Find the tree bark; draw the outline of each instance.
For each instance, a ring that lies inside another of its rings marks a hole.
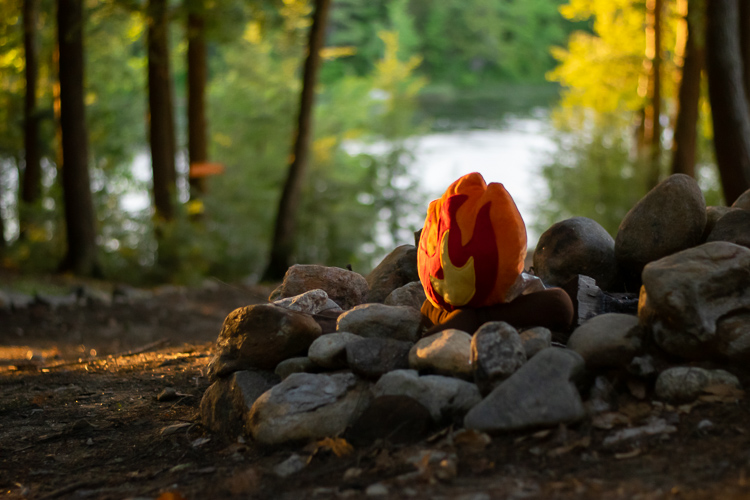
[[[663,0],[647,0],[647,57],[651,62],[648,94],[650,102],[646,110],[646,126],[645,133],[649,150],[649,172],[647,179],[649,189],[658,184],[660,175],[661,143],[661,130],[660,116],[662,105],[661,93],[662,31],[661,22],[663,7]]]
[[[742,192],[750,188],[750,115],[743,82],[743,74],[738,23],[738,0],[709,0],[707,4],[706,63],[709,86],[709,91],[714,131],[714,147],[726,203],[730,206]]]
[[[147,37],[148,59],[149,125],[150,142],[152,160],[154,205],[157,219],[169,221],[174,218],[173,198],[176,190],[175,139],[171,83],[169,62],[167,0],[148,0],[148,26]]]
[[[82,275],[99,275],[96,244],[95,216],[91,192],[88,165],[88,140],[85,113],[83,79],[84,75],[83,28],[83,0],[58,0],[57,9],[59,59],[60,105],[60,119],[62,135],[62,181],[67,240],[67,254],[60,266],[61,270],[70,271]]]
[[[689,0],[686,19],[687,27],[687,35],[685,43],[683,65],[678,98],[678,111],[674,134],[672,166],[672,173],[681,173],[695,177],[695,162],[697,138],[697,125],[699,110],[701,74],[704,62],[704,42],[703,31],[704,25],[702,21],[705,11],[703,0]]]
[[[202,8],[200,12],[189,12],[188,17],[188,25],[187,29],[188,39],[187,59],[188,85],[188,155],[190,164],[207,162],[208,158],[207,123],[205,109],[205,91],[207,79],[207,57],[203,16],[205,12]],[[205,192],[205,178],[190,178],[190,199],[199,199]]]
[[[741,49],[741,53],[743,68],[743,78],[745,94],[750,102],[750,3],[746,0],[739,0],[739,28]]]
[[[331,0],[316,0],[312,26],[309,33],[308,52],[304,66],[303,85],[291,159],[287,177],[279,203],[268,267],[263,276],[263,280],[277,280],[282,278],[290,265],[293,252],[296,227],[296,215],[304,176],[308,163],[309,145],[312,134],[312,115],[315,96],[314,92],[321,60],[320,53],[325,41],[325,27]]]
[[[22,183],[21,197],[22,203],[33,204],[39,199],[41,191],[41,177],[40,154],[38,139],[39,129],[36,94],[38,77],[38,44],[36,40],[36,32],[38,12],[38,0],[24,0],[23,9],[24,42],[25,62],[25,80],[26,84],[24,110],[24,134],[25,164]],[[20,232],[24,232],[25,224],[22,219]]]

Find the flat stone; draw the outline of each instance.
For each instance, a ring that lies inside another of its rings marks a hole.
[[[273,370],[282,360],[305,354],[309,346],[323,332],[317,322],[309,315],[293,311],[270,304],[258,304],[237,309],[230,313],[225,320],[217,340],[217,353],[209,365],[209,375],[213,378],[227,375],[234,371],[246,369],[256,369]]]
[[[460,379],[438,375],[431,375],[421,376],[414,370],[396,370],[383,375],[373,387],[373,393],[375,397],[390,395],[405,396],[415,399],[428,409],[433,420],[438,423],[445,423],[460,422],[464,415],[475,405],[481,401],[481,396],[476,385]]]
[[[488,322],[483,325],[474,333],[471,344],[471,355],[470,359],[473,369],[474,380],[482,394],[487,394],[501,382],[510,376],[526,362],[526,356],[521,338],[515,328],[504,322]]]
[[[636,316],[616,313],[609,313],[593,317],[575,330],[569,338],[567,347],[581,355],[585,361],[588,368],[627,367],[640,348],[643,331]]]
[[[584,275],[592,277],[601,289],[610,290],[618,285],[617,263],[615,257],[615,241],[607,231],[594,220],[584,217],[575,217],[554,224],[542,234],[536,247],[533,258],[534,272],[549,286],[563,286],[578,275]]]
[[[409,364],[408,360],[409,352],[413,344],[409,342],[398,341],[392,339],[366,338],[355,342],[348,343],[345,347],[347,364],[354,373],[364,378],[375,379],[386,373],[394,370],[408,368]]]
[[[315,265],[295,265],[289,268],[281,285],[272,292],[269,298],[272,302],[277,300],[296,296],[312,290],[320,289],[325,291],[329,297],[343,309],[347,310],[366,301],[368,290],[367,282],[363,276],[355,272],[340,268]]]
[[[322,371],[322,368],[308,357],[293,357],[280,362],[276,367],[274,371],[277,376],[282,380],[286,379],[290,375],[294,373],[316,373]]]
[[[706,241],[710,242],[715,241],[726,241],[750,248],[750,210],[731,210],[717,221],[708,236]]]
[[[574,381],[583,371],[584,361],[578,354],[569,350],[550,348],[541,351],[495,389],[483,400],[469,411],[464,420],[464,427],[490,433],[494,432],[513,431],[545,426],[555,426],[561,423],[572,423],[584,418],[585,410]]]
[[[534,327],[520,332],[520,336],[525,354],[527,359],[529,359],[545,348],[551,347],[552,335],[551,331],[549,329],[542,327]]]
[[[220,379],[213,383],[205,392],[200,404],[200,414],[203,425],[210,430],[232,440],[243,433],[247,413],[257,398],[275,385],[280,382],[280,378],[271,372],[259,371],[238,371],[225,378]]]
[[[471,350],[472,336],[463,331],[452,329],[447,329],[419,340],[411,349],[409,353],[409,367],[416,370],[469,379],[473,378],[473,371],[471,361]]]
[[[629,291],[635,291],[640,284],[641,272],[646,264],[699,244],[706,224],[706,207],[703,195],[695,179],[683,174],[675,174],[670,176],[655,187],[630,210],[621,222],[615,241],[615,256],[622,270],[627,273],[632,287]]]
[[[272,303],[277,306],[312,315],[317,314],[328,306],[329,298],[325,290],[315,289],[296,296],[277,300]]]
[[[690,359],[720,358],[743,359],[750,357],[750,249],[729,242],[710,242],[649,264],[643,271],[643,285],[638,314],[641,324],[650,329],[657,344],[671,354]]]
[[[408,306],[420,310],[423,304],[426,299],[426,295],[423,287],[420,281],[414,281],[392,291],[385,299],[384,304],[395,306]]]
[[[249,411],[246,429],[257,442],[264,444],[278,444],[291,441],[318,439],[339,435],[354,421],[369,404],[371,395],[368,386],[351,373],[319,374],[295,373],[259,397]]]
[[[414,281],[419,281],[417,266],[417,250],[415,246],[411,245],[403,245],[398,247],[394,250],[379,263],[366,278],[369,287],[368,302],[381,303],[396,289]]]
[[[415,342],[419,339],[422,328],[422,317],[420,312],[411,307],[403,306],[389,306],[381,304],[363,304],[343,313],[337,320],[337,331],[345,331],[368,338],[389,338],[397,340]]]
[[[319,366],[330,369],[336,369],[347,367],[346,354],[346,345],[363,339],[363,337],[346,332],[337,332],[322,335],[313,341],[308,350],[308,356],[313,362]]]
[[[741,385],[737,377],[724,370],[709,370],[698,367],[672,367],[659,374],[655,387],[656,396],[661,400],[676,403],[686,403],[691,402],[698,398],[708,386],[722,384],[741,389]]]

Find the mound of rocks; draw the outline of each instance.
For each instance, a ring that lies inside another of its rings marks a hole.
[[[588,419],[596,427],[607,429],[628,425],[607,437],[607,446],[617,447],[635,436],[652,436],[675,431],[674,422],[652,416],[634,427],[633,410],[618,412],[618,405],[629,399],[658,401],[663,406],[735,400],[743,395],[738,379],[728,372],[689,366],[694,359],[708,363],[750,358],[750,249],[740,244],[746,217],[746,209],[708,210],[693,180],[677,174],[656,187],[627,214],[615,240],[590,219],[574,218],[557,224],[544,234],[534,257],[535,270],[547,285],[562,285],[576,305],[577,321],[571,332],[553,332],[541,327],[519,330],[504,322],[488,322],[473,332],[450,329],[428,336],[419,309],[426,297],[416,277],[416,254],[410,245],[397,248],[366,278],[352,271],[322,266],[293,266],[267,303],[234,310],[225,320],[208,373],[212,381],[200,405],[204,426],[233,440],[240,434],[266,445],[343,436],[357,444],[379,439],[402,441],[420,439],[436,429],[450,425],[479,433],[497,433],[569,425]],[[641,293],[622,293],[637,282]]]

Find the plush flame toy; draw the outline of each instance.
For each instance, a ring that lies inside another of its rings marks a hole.
[[[522,271],[527,242],[525,224],[513,200],[501,183],[487,183],[479,173],[470,173],[460,178],[450,185],[441,198],[430,203],[418,248],[418,272],[428,299],[436,306],[451,311],[457,308],[471,308],[491,305],[504,302],[506,293]]]

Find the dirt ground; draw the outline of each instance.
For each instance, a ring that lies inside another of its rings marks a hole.
[[[489,445],[472,435],[459,436],[451,429],[436,432],[431,438],[408,445],[381,441],[352,449],[332,442],[267,449],[251,443],[227,442],[203,429],[197,414],[201,396],[209,384],[204,372],[225,314],[237,307],[264,301],[271,288],[234,286],[216,282],[209,287],[187,289],[163,288],[144,297],[113,303],[50,307],[39,303],[16,311],[0,311],[0,497],[33,499],[80,498],[109,499],[142,498],[178,499],[233,498],[421,498],[476,500],[492,498],[661,499],[750,498],[750,407],[746,398],[734,403],[706,403],[683,409],[654,406],[649,396],[620,402],[631,410],[632,426],[649,414],[657,414],[677,426],[677,433],[638,439],[610,449],[602,441],[614,431],[597,428],[589,421],[571,427],[493,437]],[[273,469],[296,452],[308,466],[283,479]],[[750,370],[741,366],[728,366],[748,388]],[[170,395],[159,397],[167,389],[174,389]],[[413,464],[409,457],[422,456]]]

